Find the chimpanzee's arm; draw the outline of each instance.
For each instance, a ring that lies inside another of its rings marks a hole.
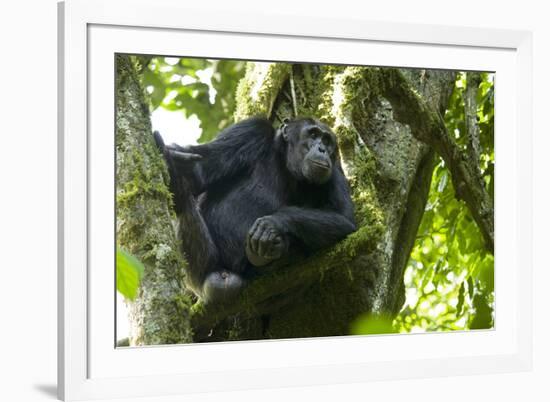
[[[299,246],[304,247],[306,251],[312,252],[332,245],[346,236],[356,230],[353,205],[350,194],[348,185],[339,167],[333,171],[334,176],[327,203],[323,208],[316,209],[293,206],[283,207],[271,215],[265,216],[256,220],[248,234],[245,248],[248,259],[253,265],[260,267],[280,258],[287,253],[292,242],[299,242]]]
[[[291,206],[283,207],[272,215],[279,227],[290,239],[295,238],[302,242],[309,251],[314,251],[332,245],[346,236],[356,230],[353,205],[348,185],[342,173],[339,168],[335,168],[333,174],[333,185],[330,191],[328,204],[323,208],[316,209]]]
[[[334,244],[357,229],[354,222],[350,220],[340,213],[335,211],[310,209],[295,207],[286,207],[281,209],[276,213],[272,217],[283,233],[299,240],[304,244],[308,251],[315,251]]]

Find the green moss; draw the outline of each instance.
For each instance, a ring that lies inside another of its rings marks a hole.
[[[324,92],[321,96],[322,101],[319,106],[319,111],[323,119],[331,125],[337,137],[344,167],[352,190],[352,197],[355,205],[357,222],[360,227],[368,226],[374,230],[368,232],[372,236],[381,236],[381,229],[384,216],[378,201],[377,192],[374,183],[377,173],[377,166],[375,158],[364,143],[356,127],[361,121],[370,117],[369,112],[365,110],[365,106],[369,104],[368,99],[377,95],[376,69],[361,67],[326,66],[324,70],[322,85]]]
[[[159,320],[144,320],[144,344],[170,344],[185,343],[192,339],[192,332],[191,328],[188,324],[190,317],[190,312],[191,300],[190,296],[184,293],[174,294],[170,298],[160,297],[155,297],[150,300],[148,307],[148,314],[162,318]],[[179,319],[170,319],[175,317]]]
[[[328,125],[334,128],[335,122],[335,117],[333,112],[334,102],[333,96],[335,80],[338,75],[343,73],[346,67],[340,66],[321,66],[321,77],[318,83],[318,89],[319,93],[318,96],[319,100],[317,110],[317,117]]]
[[[345,262],[351,262],[356,257],[366,252],[371,252],[375,249],[377,242],[375,241],[383,233],[382,226],[377,224],[370,226],[362,226],[355,232],[351,234],[344,240],[336,244],[332,250],[328,252],[328,257],[341,259]]]
[[[272,108],[279,91],[290,74],[291,64],[285,63],[258,63],[250,62],[247,64],[245,76],[239,83],[237,88],[236,97],[237,107],[235,113],[235,122],[252,116],[263,115],[270,116]]]
[[[131,162],[127,158],[126,162],[128,167],[132,167],[130,175],[130,180],[122,184],[121,188],[117,193],[117,205],[121,207],[133,202],[136,197],[146,196],[149,197],[156,197],[160,199],[165,199],[171,202],[171,194],[164,180],[160,180],[153,177],[151,172],[157,172],[161,169],[166,170],[165,166],[159,164],[156,166],[149,164],[150,169],[145,169],[145,165],[143,162],[143,157],[140,151],[134,149],[131,153]]]

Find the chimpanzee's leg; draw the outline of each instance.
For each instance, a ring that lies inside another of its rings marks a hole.
[[[192,194],[190,186],[183,177],[170,177],[177,182],[179,201],[179,237],[182,243],[182,248],[188,260],[188,268],[187,273],[189,286],[207,303],[215,303],[229,301],[237,296],[244,284],[243,279],[237,274],[223,268],[220,263],[219,253],[206,224],[200,212],[196,199]]]
[[[197,201],[193,195],[192,187],[188,181],[193,177],[185,178],[193,174],[192,165],[199,155],[185,153],[165,146],[160,133],[154,132],[154,138],[157,146],[163,154],[167,165],[170,177],[170,189],[173,194],[175,207],[179,220],[178,234],[182,244],[182,249],[188,260],[187,280],[188,284],[198,296],[208,303],[228,301],[238,295],[244,284],[243,279],[237,274],[225,269],[221,265],[218,251],[207,226],[200,212]]]
[[[229,301],[238,295],[244,284],[243,279],[237,274],[222,268],[221,266],[217,248],[213,241],[207,226],[201,214],[196,201],[189,192],[182,202],[183,209],[179,216],[179,236],[182,242],[182,247],[188,261],[188,282],[195,292],[207,303],[213,303]]]

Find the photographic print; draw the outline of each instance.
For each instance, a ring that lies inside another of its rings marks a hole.
[[[128,54],[116,54],[115,61],[116,276],[116,343],[118,347],[232,341],[489,329],[494,328],[494,102],[495,76],[494,72],[263,61]]]

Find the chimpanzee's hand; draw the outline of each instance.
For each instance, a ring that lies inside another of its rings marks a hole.
[[[263,266],[273,261],[281,258],[288,250],[288,242],[284,233],[282,232],[279,224],[275,218],[271,216],[265,216],[257,219],[250,229],[246,239],[246,254],[251,264],[258,267]]]

